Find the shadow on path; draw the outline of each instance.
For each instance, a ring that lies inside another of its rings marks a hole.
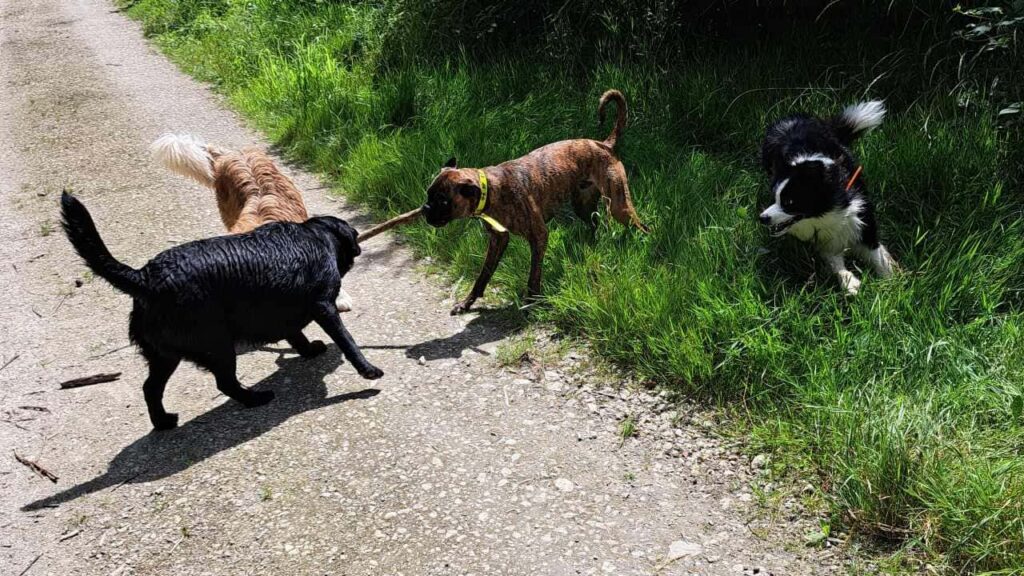
[[[470,350],[489,357],[490,353],[480,348],[480,346],[498,341],[512,334],[523,326],[523,320],[514,318],[515,314],[510,313],[508,308],[488,309],[484,308],[474,309],[477,314],[461,331],[446,337],[437,338],[416,344],[381,344],[359,345],[362,350],[405,350],[405,357],[412,359],[438,360],[444,358],[459,358],[464,350]],[[518,311],[513,306],[512,311]]]
[[[481,349],[480,346],[501,340],[520,328],[523,320],[518,320],[505,308],[478,310],[478,315],[468,322],[462,331],[446,337],[426,341],[409,347],[406,351],[406,357],[416,359],[423,357],[427,360],[435,360],[443,358],[459,358],[464,350],[471,350],[483,355],[491,355],[486,351]]]
[[[276,399],[264,406],[248,410],[230,400],[170,431],[149,433],[126,447],[111,460],[104,474],[51,496],[26,504],[22,512],[55,506],[104,489],[125,483],[148,482],[170,476],[223,451],[235,447],[261,435],[295,415],[352,400],[371,398],[380,392],[375,388],[328,397],[324,378],[342,364],[342,354],[336,346],[330,346],[324,354],[314,360],[304,360],[297,356],[285,357],[282,352],[276,361],[280,369],[250,388],[257,390],[275,390]],[[213,389],[213,376],[206,375],[209,387]]]

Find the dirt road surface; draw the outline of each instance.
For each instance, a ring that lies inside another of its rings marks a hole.
[[[278,392],[275,402],[249,411],[217,394],[212,377],[184,364],[172,378],[164,402],[182,418],[176,431],[151,433],[140,388],[146,369],[126,340],[130,299],[88,275],[60,231],[56,213],[61,188],[72,187],[89,207],[113,254],[135,267],[171,245],[223,232],[210,192],[160,169],[148,158],[147,145],[164,131],[186,131],[227,147],[262,142],[205,87],[186,77],[144,41],[138,27],[103,0],[1,0],[0,18],[0,366],[0,574],[145,574],[548,575],[581,574],[825,574],[839,569],[830,550],[804,548],[794,523],[763,518],[754,507],[749,459],[725,449],[687,408],[669,407],[656,395],[599,388],[585,358],[573,352],[546,366],[500,367],[494,352],[510,334],[496,314],[451,318],[449,288],[418,271],[409,254],[386,236],[372,241],[345,282],[358,308],[344,319],[369,358],[387,374],[374,383],[360,379],[334,348],[314,361],[302,361],[281,342],[239,357],[239,378],[246,385]],[[307,174],[292,170],[313,212],[343,214],[359,227],[370,223]],[[124,374],[115,382],[61,392],[59,381],[114,370]],[[59,476],[53,484],[13,459],[15,451]],[[618,422],[629,413],[639,422],[639,436],[622,441]]]

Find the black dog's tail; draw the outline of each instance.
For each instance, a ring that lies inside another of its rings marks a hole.
[[[61,205],[64,231],[77,252],[96,275],[105,279],[116,289],[132,296],[144,294],[147,290],[140,272],[116,260],[110,253],[99,235],[89,212],[80,201],[66,191],[61,196]]]
[[[836,135],[844,145],[849,146],[859,137],[879,126],[882,122],[886,113],[884,103],[879,100],[855,104],[847,107],[838,115],[831,120],[831,126]]]
[[[605,119],[605,110],[606,104],[610,101],[614,101],[616,105],[617,113],[616,121],[612,131],[608,137],[604,140],[604,144],[613,150],[626,124],[627,112],[627,106],[626,101],[622,93],[613,89],[605,92],[600,98],[598,112],[599,118],[599,122],[603,124]]]

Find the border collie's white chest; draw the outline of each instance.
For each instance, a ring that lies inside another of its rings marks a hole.
[[[857,198],[852,201],[849,206],[843,209],[831,211],[818,218],[806,218],[796,223],[788,230],[789,234],[803,241],[813,242],[824,252],[835,254],[841,253],[855,244],[860,238],[861,229],[865,223],[858,216],[863,206],[863,200]]]

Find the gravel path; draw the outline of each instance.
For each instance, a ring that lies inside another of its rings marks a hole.
[[[135,266],[173,244],[222,233],[211,193],[154,167],[145,148],[162,131],[191,131],[214,143],[233,146],[262,141],[206,89],[178,71],[143,40],[137,26],[101,0],[0,0],[0,287],[0,484],[0,574],[24,574],[386,574],[414,576],[432,574],[827,574],[843,562],[831,549],[807,548],[799,541],[807,524],[784,517],[772,522],[756,511],[751,487],[760,483],[747,458],[735,455],[707,432],[706,415],[646,393],[614,391],[579,352],[502,369],[494,353],[511,331],[493,314],[451,318],[448,288],[417,271],[409,254],[387,237],[372,240],[345,283],[358,308],[344,319],[369,358],[387,374],[372,384],[359,378],[335,349],[307,363],[278,343],[239,357],[240,381],[279,393],[268,406],[246,411],[217,393],[211,376],[183,364],[169,384],[165,405],[181,415],[182,426],[168,433],[151,434],[140,387],[146,368],[125,340],[129,299],[88,276],[58,228],[58,194],[66,185],[82,195],[114,255]],[[313,213],[341,213],[361,227],[369,221],[327,194],[314,177],[293,170]],[[111,370],[124,372],[117,382],[66,391],[56,390],[60,380]],[[15,461],[12,450],[60,476],[54,485]],[[640,435],[622,441],[618,422],[632,413]]]

